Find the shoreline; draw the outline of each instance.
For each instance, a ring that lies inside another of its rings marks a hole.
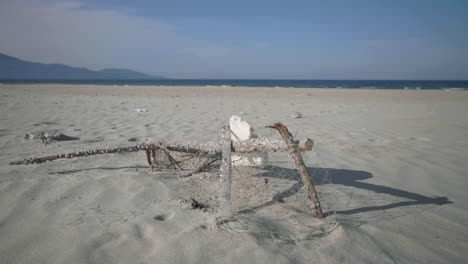
[[[252,86],[180,86],[158,85],[115,85],[93,84],[4,84],[0,86],[0,90],[20,91],[36,93],[73,95],[114,96],[120,95],[135,96],[232,96],[236,97],[241,96],[254,96],[270,97],[283,96],[281,97],[312,96],[316,95],[325,96],[351,96],[353,97],[361,95],[382,95],[399,97],[403,94],[407,96],[430,95],[431,97],[438,95],[443,96],[453,94],[453,92],[462,92],[468,90],[463,90],[409,89],[375,89],[353,88],[295,88],[260,87]],[[455,93],[458,95],[467,93]]]
[[[357,82],[404,82],[400,86],[394,87],[385,83],[379,84],[369,83],[355,86],[346,84],[333,84],[327,85],[319,84],[318,86],[308,85],[273,85],[273,82],[270,82],[271,85],[266,85],[248,84],[249,81],[254,82],[268,82],[269,80],[237,80],[246,83],[242,84],[234,84],[230,83],[231,80],[219,80],[215,79],[210,81],[218,82],[221,81],[227,83],[209,84],[203,84],[199,83],[211,80],[207,80],[176,79],[172,81],[180,83],[158,83],[157,79],[154,83],[149,83],[144,80],[120,80],[102,81],[96,80],[96,82],[89,81],[72,81],[60,80],[56,81],[52,80],[42,82],[6,80],[0,80],[0,85],[73,85],[107,86],[120,87],[127,87],[131,86],[140,87],[195,87],[218,88],[236,88],[240,87],[249,88],[264,88],[287,89],[328,89],[373,90],[440,90],[459,91],[468,90],[468,80],[336,80],[338,82],[342,81]],[[423,82],[446,82],[446,86],[434,87],[424,86]],[[335,80],[270,80],[272,81],[302,81],[306,82],[309,81],[318,82],[322,81],[327,82]],[[460,82],[460,84],[447,84],[451,82]],[[191,84],[183,81],[196,81]],[[419,84],[410,82],[420,82]],[[405,82],[409,83],[403,84]]]

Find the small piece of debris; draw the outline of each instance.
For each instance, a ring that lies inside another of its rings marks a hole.
[[[202,209],[204,208],[203,204],[200,203],[196,200],[192,198],[191,197],[192,203],[191,202],[192,209]]]
[[[290,115],[290,117],[294,119],[301,118],[302,118],[302,113],[298,112],[292,112]]]
[[[36,131],[29,133],[25,135],[24,139],[29,140],[33,140],[40,139],[44,145],[52,141],[62,141],[75,140],[79,140],[79,138],[75,137],[68,136],[63,134],[58,130],[45,130],[41,131]]]
[[[148,109],[136,109],[138,113],[139,112],[148,112]]]

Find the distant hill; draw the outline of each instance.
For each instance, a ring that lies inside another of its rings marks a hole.
[[[47,64],[31,62],[26,61],[0,53],[0,80],[94,80],[98,79],[115,80],[142,79],[166,79],[161,76],[153,76],[126,69],[106,69],[95,71],[84,68],[78,68],[60,64]]]

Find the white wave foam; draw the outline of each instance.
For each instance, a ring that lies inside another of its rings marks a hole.
[[[442,88],[443,90],[450,91],[464,91],[465,89],[466,88],[455,87],[451,88],[449,87],[447,88]]]

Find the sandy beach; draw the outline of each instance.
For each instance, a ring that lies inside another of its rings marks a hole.
[[[64,85],[57,84],[21,85],[2,84],[0,88],[0,263],[465,263],[468,256],[468,91],[398,90],[220,87]],[[217,224],[219,173],[214,170],[179,179],[174,171],[150,172],[144,153],[112,154],[70,159],[31,165],[9,166],[10,161],[82,150],[140,143],[146,140],[167,140],[182,139],[203,141],[220,139],[222,127],[232,114],[241,116],[253,126],[260,136],[280,138],[277,132],[265,127],[276,122],[283,122],[295,136],[314,139],[314,150],[305,154],[305,162],[318,185],[317,190],[327,215],[324,219],[312,218],[304,188],[295,176],[293,161],[285,154],[272,155],[271,164],[266,167],[234,170],[233,216],[226,224]],[[24,140],[25,133],[45,129],[57,129],[69,136],[80,139],[42,144],[40,140]],[[189,202],[192,197],[207,205],[205,210],[192,209]],[[303,118],[291,119],[291,112],[300,112]],[[283,199],[276,199],[279,193],[286,193]]]

